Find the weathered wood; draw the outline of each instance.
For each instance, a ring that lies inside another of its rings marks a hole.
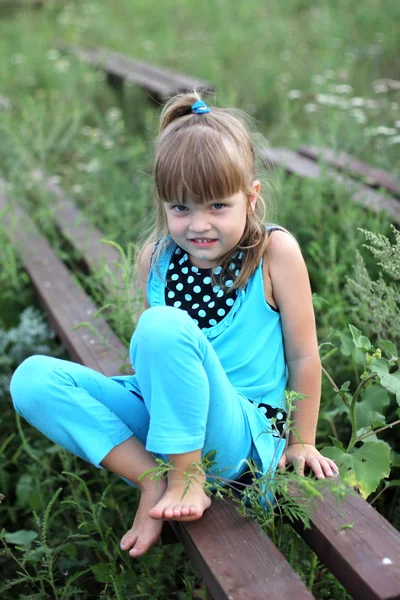
[[[52,177],[46,177],[43,175],[42,181],[43,187],[53,195],[52,201],[48,205],[50,211],[61,234],[78,252],[87,269],[93,273],[106,264],[111,273],[112,271],[118,279],[119,273],[115,265],[120,261],[120,256],[116,248],[107,244],[102,242],[104,236],[99,229],[92,224],[87,217],[77,206],[72,198],[56,183]]]
[[[144,62],[129,58],[119,53],[100,48],[91,48],[68,45],[63,42],[58,42],[58,48],[74,53],[80,59],[105,70],[109,77],[112,84],[120,89],[123,81],[139,85],[151,94],[150,98],[158,102],[162,102],[178,93],[191,91],[195,88],[204,93],[214,92],[214,86],[205,81],[163,68],[150,65]]]
[[[233,503],[214,500],[210,509],[207,510],[201,520],[185,523],[171,522],[171,526],[180,538],[185,549],[199,571],[211,595],[214,600],[255,600],[282,599],[299,600],[313,597],[276,547],[271,541],[252,520],[242,518]]]
[[[295,528],[321,560],[356,600],[400,600],[400,533],[369,504],[354,492],[347,495],[339,504],[329,493],[329,486],[324,495],[324,502],[318,501],[311,517],[312,528],[307,530],[299,523],[295,524]],[[296,491],[292,489],[292,495],[296,497]]]
[[[306,157],[315,160],[320,160],[340,170],[343,170],[351,175],[362,177],[364,183],[372,187],[380,187],[384,188],[394,195],[400,196],[400,181],[384,170],[372,166],[344,152],[336,152],[329,148],[313,146],[300,146],[297,152]]]
[[[122,364],[126,362],[127,350],[114,333],[104,319],[94,319],[98,308],[80,287],[65,265],[54,253],[46,239],[41,236],[35,224],[15,202],[3,218],[6,232],[17,249],[41,302],[48,315],[49,319],[73,360],[110,376],[118,374]],[[98,337],[89,329],[85,327],[74,330],[72,329],[83,322],[89,322],[98,332]],[[5,193],[0,189],[0,211],[7,209],[7,201]]]
[[[395,223],[400,225],[400,202],[394,198],[391,198],[379,193],[365,185],[359,183],[352,179],[341,174],[330,168],[322,169],[317,163],[294,152],[286,149],[276,148],[263,151],[262,159],[268,168],[282,167],[289,173],[315,179],[320,177],[324,174],[344,187],[353,201],[375,212],[385,211],[387,216]]]

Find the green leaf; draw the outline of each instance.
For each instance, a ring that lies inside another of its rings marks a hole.
[[[20,530],[13,533],[6,533],[4,537],[7,543],[17,545],[30,546],[33,540],[38,537],[38,533],[34,531],[26,530]]]
[[[42,504],[40,494],[36,488],[31,476],[27,474],[23,474],[19,479],[16,488],[16,492],[18,504],[24,507],[28,505],[33,509],[31,510],[37,511],[41,508]]]
[[[400,369],[392,373],[389,372],[390,366],[389,362],[385,359],[381,358],[377,358],[372,361],[370,367],[373,373],[377,373],[380,380],[381,385],[396,396],[396,400],[400,406]]]
[[[371,425],[375,427],[380,426],[375,423],[381,423],[385,424],[386,420],[382,412],[390,403],[390,398],[386,390],[380,385],[371,385],[366,390],[361,401],[357,403],[356,408],[357,427],[361,429]]]
[[[384,340],[380,342],[379,346],[383,351],[385,353],[389,360],[396,360],[398,359],[398,355],[396,347],[392,342],[385,340]]]
[[[99,564],[92,566],[91,569],[94,575],[96,580],[101,583],[110,583],[110,576],[114,574],[114,570],[109,564],[105,563],[99,563]]]
[[[340,474],[343,480],[349,485],[358,491],[365,498],[375,491],[380,481],[384,478],[389,476],[390,470],[390,450],[387,445],[379,441],[380,442],[368,442],[359,448],[353,448],[348,452],[343,451],[335,447],[326,447],[321,450],[321,454],[335,461],[339,469]]]
[[[348,325],[351,332],[353,341],[355,346],[364,352],[365,352],[369,351],[372,347],[372,345],[368,338],[362,335],[360,331],[352,325]]]
[[[393,450],[391,452],[391,463],[392,467],[400,467],[400,453],[398,453]]]
[[[335,447],[340,449],[341,450],[345,451],[345,449],[342,442],[338,440],[332,436],[328,436],[330,437],[330,439]]]

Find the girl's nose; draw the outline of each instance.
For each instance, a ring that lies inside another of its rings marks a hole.
[[[208,215],[197,213],[198,214],[193,214],[189,225],[189,229],[194,232],[199,233],[205,232],[211,229],[211,225],[209,221]]]

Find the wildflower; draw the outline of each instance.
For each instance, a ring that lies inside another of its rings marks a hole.
[[[378,82],[374,82],[373,86],[374,88],[375,93],[385,93],[389,91],[389,88],[387,84]]]
[[[337,92],[335,93],[344,94],[351,93],[353,90],[352,86],[351,86],[347,84],[341,84],[339,85],[333,86],[333,91]]]
[[[69,60],[65,58],[61,59],[59,59],[55,64],[55,68],[60,72],[65,72],[69,70],[70,64]]]
[[[400,143],[400,135],[396,135],[388,140],[388,143],[391,144],[391,145]]]
[[[325,78],[321,75],[315,75],[313,76],[312,77],[312,82],[317,85],[322,85],[324,82],[325,84]]]
[[[15,53],[17,54],[12,55],[10,61],[11,59],[11,63],[16,65],[22,63],[25,57],[21,54],[19,53]]]
[[[55,60],[59,59],[60,55],[60,53],[58,49],[49,49],[46,55],[48,60]]]
[[[316,104],[310,103],[308,103],[304,105],[304,111],[305,111],[310,113],[315,112],[318,110],[318,106]]]
[[[394,122],[395,127],[400,128],[400,120],[398,120]]]
[[[326,70],[324,74],[325,78],[330,79],[332,79],[331,80],[335,78],[335,72],[332,70]]]
[[[358,122],[362,124],[364,124],[367,122],[367,118],[365,114],[361,109],[357,108],[353,109],[352,108],[351,114],[355,119]]]
[[[366,105],[366,101],[363,98],[359,97],[353,97],[350,101],[351,105],[357,107],[361,107]]]
[[[303,96],[301,91],[297,89],[292,89],[294,90],[290,90],[287,95],[289,99],[297,99]]]
[[[103,147],[106,149],[111,149],[114,145],[114,141],[108,138],[103,141]]]
[[[71,190],[73,194],[81,194],[83,191],[83,187],[81,185],[77,184],[76,184],[72,186]]]
[[[122,115],[122,114],[121,110],[117,107],[112,107],[107,111],[106,116],[107,121],[115,121],[120,119]]]
[[[11,110],[11,103],[10,99],[4,96],[0,96],[0,110],[8,111]]]

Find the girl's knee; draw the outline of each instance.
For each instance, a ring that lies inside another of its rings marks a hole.
[[[36,399],[43,398],[45,390],[49,383],[52,374],[57,365],[58,359],[51,357],[40,355],[33,355],[22,362],[13,374],[10,385],[10,392],[16,411],[23,416],[25,416]]]
[[[131,353],[134,341],[143,350],[147,343],[151,347],[153,351],[157,348],[169,350],[174,342],[186,329],[194,326],[192,319],[188,316],[187,312],[170,306],[158,306],[147,309],[140,318],[131,342]]]

